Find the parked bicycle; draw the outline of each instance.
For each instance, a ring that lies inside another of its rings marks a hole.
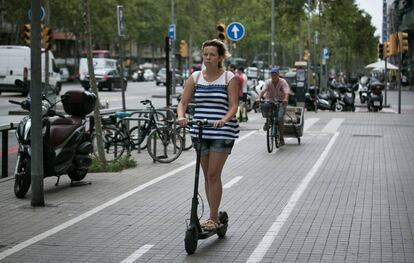
[[[183,139],[177,132],[173,125],[175,121],[174,118],[170,119],[164,118],[164,114],[155,109],[150,100],[145,100],[140,102],[145,105],[149,105],[149,112],[118,112],[102,119],[103,126],[102,131],[103,135],[104,147],[108,159],[111,161],[119,159],[125,152],[129,153],[133,150],[137,149],[141,149],[142,142],[147,138],[145,147],[153,160],[162,163],[170,163],[179,157],[183,149]],[[137,126],[130,127],[131,121],[138,121]],[[133,114],[139,114],[135,118]]]
[[[272,102],[268,101],[265,101],[260,104],[262,115],[265,119],[266,117],[266,122],[264,126],[264,130],[266,131],[266,135],[267,149],[270,154],[273,151],[274,147],[279,148],[280,146],[280,138],[278,132],[277,126],[278,124],[278,120],[277,115],[279,107],[279,103]]]

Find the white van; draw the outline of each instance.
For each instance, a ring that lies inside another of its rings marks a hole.
[[[31,52],[29,47],[25,46],[0,46],[0,92],[21,92],[25,97],[29,93],[31,72]],[[61,89],[61,83],[60,72],[55,63],[54,57],[51,51],[49,51],[49,83],[58,95]],[[43,84],[45,80],[44,60],[45,60],[44,52],[42,52],[41,61],[42,68],[41,70]],[[15,80],[17,79],[21,80],[29,84],[26,89],[15,85]]]

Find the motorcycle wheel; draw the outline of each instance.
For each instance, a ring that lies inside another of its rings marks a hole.
[[[186,231],[185,236],[185,241],[184,239],[185,245],[185,249],[188,255],[194,254],[195,250],[196,251],[198,240],[198,232],[197,228],[193,225],[190,225]]]
[[[19,162],[16,170],[14,188],[14,192],[16,197],[19,198],[24,198],[28,191],[30,187],[31,181],[31,166],[30,157],[28,156],[20,156],[19,158]]]
[[[83,180],[86,176],[88,171],[87,169],[74,169],[70,171],[69,170],[68,175],[72,182],[73,181],[79,181]]]
[[[367,104],[368,111],[371,112],[372,110],[371,104],[369,101]]]
[[[340,103],[336,103],[335,106],[334,111],[337,112],[343,111],[343,107]]]

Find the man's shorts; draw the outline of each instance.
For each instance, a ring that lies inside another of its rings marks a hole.
[[[202,139],[201,144],[201,155],[207,155],[211,152],[225,153],[230,154],[232,149],[234,145],[234,140],[228,139]],[[199,144],[199,139],[192,136],[192,140],[193,146],[196,150]]]
[[[279,103],[278,118],[278,122],[280,122],[284,121],[284,117],[286,113],[287,109],[287,106],[283,105],[283,103],[281,102]]]

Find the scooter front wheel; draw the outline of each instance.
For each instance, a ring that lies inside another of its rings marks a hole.
[[[187,228],[185,235],[185,241],[184,239],[185,245],[185,249],[188,255],[194,254],[197,248],[198,240],[198,232],[197,227],[196,227],[193,225]]]
[[[15,175],[14,192],[16,197],[19,198],[24,198],[28,191],[30,187],[31,183],[31,166],[30,157],[28,156],[24,156],[20,155],[17,162],[18,162],[16,171]]]

